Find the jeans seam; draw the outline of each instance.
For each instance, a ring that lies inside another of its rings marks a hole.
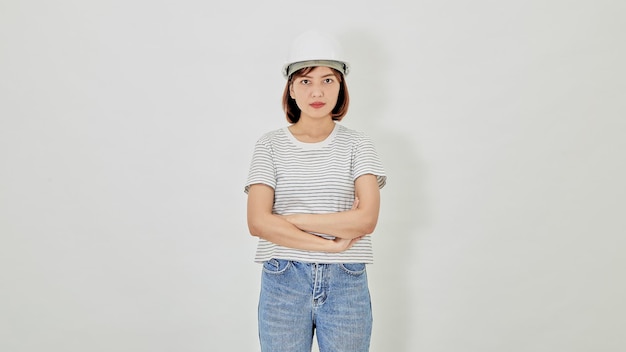
[[[362,270],[357,271],[351,270],[346,267],[345,267],[344,263],[342,263],[339,265],[343,271],[350,275],[355,276],[359,276],[365,273],[366,271],[366,267],[364,266]]]
[[[287,263],[284,268],[274,271],[275,270],[270,270],[265,267],[265,263],[263,266],[263,271],[266,273],[273,275],[281,275],[285,273],[287,269],[291,267],[292,263],[291,261],[287,261]]]

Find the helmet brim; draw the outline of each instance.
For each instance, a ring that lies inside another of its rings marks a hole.
[[[345,76],[349,73],[349,63],[345,62],[333,60],[309,60],[305,61],[301,61],[287,64],[284,65],[282,70],[283,76],[287,79],[295,72],[303,68],[308,67],[313,67],[322,66],[329,67],[335,69],[340,72]]]

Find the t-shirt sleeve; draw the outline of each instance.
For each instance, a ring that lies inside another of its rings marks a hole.
[[[366,136],[362,136],[356,144],[354,152],[353,167],[353,179],[355,180],[359,177],[366,174],[374,174],[377,178],[379,188],[383,188],[386,183],[386,175],[381,161],[373,143],[370,138]]]
[[[247,181],[244,189],[244,193],[248,193],[250,186],[254,184],[264,184],[274,188],[276,187],[275,167],[274,165],[272,151],[268,143],[261,139],[256,144],[254,150]]]

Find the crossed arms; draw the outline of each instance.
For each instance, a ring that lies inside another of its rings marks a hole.
[[[380,195],[376,176],[367,174],[355,179],[355,201],[351,210],[324,214],[297,214],[282,216],[271,213],[274,200],[274,189],[264,184],[257,184],[251,185],[248,192],[247,219],[250,234],[282,246],[297,249],[328,252],[341,252],[347,250],[362,237],[373,232],[377,223],[380,204]],[[335,240],[329,240],[308,232],[322,233],[334,236]]]

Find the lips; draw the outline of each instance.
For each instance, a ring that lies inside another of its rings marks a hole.
[[[325,103],[321,102],[314,102],[310,104],[308,104],[312,107],[316,109],[318,109],[326,105]]]

